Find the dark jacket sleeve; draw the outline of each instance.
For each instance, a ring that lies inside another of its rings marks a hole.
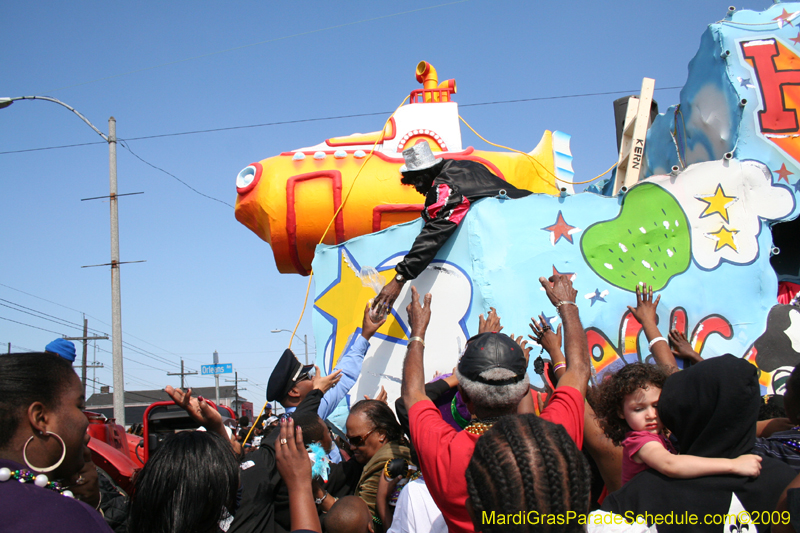
[[[323,394],[319,389],[312,389],[306,396],[291,415],[293,417],[300,414],[309,413],[316,413],[319,407]],[[262,446],[267,445],[268,444],[274,448],[274,444],[280,434],[280,430],[277,427],[262,439]]]
[[[426,384],[425,389],[426,396],[432,401],[435,402],[445,393],[451,389],[449,385],[444,379],[440,379]],[[405,434],[410,437],[409,418],[407,409],[401,396],[395,401],[396,412],[399,422]]]
[[[443,180],[441,175],[434,182],[426,197],[425,208],[422,213],[425,224],[413,244],[410,250],[396,267],[396,271],[407,279],[414,279],[421,274],[434,258],[436,254],[455,231],[468,210],[470,203],[468,199],[461,194],[457,187],[448,180]]]

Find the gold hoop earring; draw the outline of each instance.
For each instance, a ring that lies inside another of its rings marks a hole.
[[[66,447],[62,438],[57,434],[53,432],[42,432],[43,437],[45,434],[54,436],[60,443],[62,448],[61,458],[53,465],[48,467],[37,467],[31,464],[27,456],[27,448],[28,446],[34,438],[32,435],[26,442],[23,448],[23,459],[28,468],[34,471],[45,473],[46,472],[50,472],[58,468],[62,463],[66,454]]]

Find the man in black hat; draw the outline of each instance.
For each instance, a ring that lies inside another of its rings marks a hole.
[[[411,438],[420,460],[423,476],[435,502],[441,510],[450,531],[473,531],[473,525],[465,507],[467,492],[465,473],[478,439],[500,417],[516,413],[519,405],[531,392],[527,369],[528,361],[524,348],[504,334],[492,332],[481,333],[470,339],[455,371],[460,393],[473,417],[472,423],[459,433],[443,419],[441,412],[425,395],[423,360],[424,340],[430,316],[431,294],[425,295],[424,306],[420,305],[416,288],[412,286],[412,302],[408,307],[411,335],[403,370],[402,397],[409,411]],[[556,306],[564,325],[566,370],[548,404],[541,414],[541,418],[562,425],[578,447],[582,447],[584,418],[584,399],[590,375],[590,362],[586,334],[581,325],[575,298],[577,291],[573,289],[569,276],[557,275],[550,278],[552,285],[544,278],[539,278],[550,301]]]
[[[484,198],[499,196],[503,190],[505,197],[515,199],[530,195],[530,191],[519,189],[494,174],[483,164],[473,161],[436,158],[425,141],[402,151],[406,165],[400,168],[403,184],[412,186],[421,194],[426,196],[424,207],[421,214],[425,224],[410,250],[396,267],[396,277],[386,284],[371,306],[379,316],[388,313],[406,281],[414,279],[424,271],[464,218],[472,203]]]
[[[280,401],[287,413],[292,413],[312,389],[321,389],[324,393],[318,412],[323,420],[327,419],[350,390],[360,374],[364,357],[369,347],[369,340],[384,323],[385,319],[375,322],[370,318],[369,305],[365,310],[361,329],[356,331],[356,337],[352,344],[340,358],[334,371],[327,376],[320,376],[318,367],[314,365],[302,365],[289,348],[284,352],[269,378],[267,389],[267,401]]]

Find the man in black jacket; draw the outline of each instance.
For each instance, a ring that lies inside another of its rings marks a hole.
[[[396,267],[396,276],[382,290],[373,303],[372,310],[381,315],[386,314],[392,306],[406,281],[413,279],[422,273],[464,218],[472,203],[483,198],[500,196],[503,191],[506,197],[514,199],[530,195],[530,191],[518,189],[494,174],[484,165],[473,161],[435,158],[428,144],[424,142],[402,151],[406,164],[401,169],[403,184],[414,186],[419,193],[426,196],[424,209],[421,214],[425,224],[410,250]]]

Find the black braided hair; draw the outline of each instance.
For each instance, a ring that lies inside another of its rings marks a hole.
[[[531,414],[504,416],[477,441],[475,450],[466,472],[467,487],[474,518],[484,533],[503,532],[581,532],[585,529],[579,518],[589,513],[591,477],[588,463],[564,428]],[[517,525],[507,520],[502,524],[498,515],[516,515],[522,513],[522,523]],[[542,519],[544,515],[553,516],[553,520]]]

